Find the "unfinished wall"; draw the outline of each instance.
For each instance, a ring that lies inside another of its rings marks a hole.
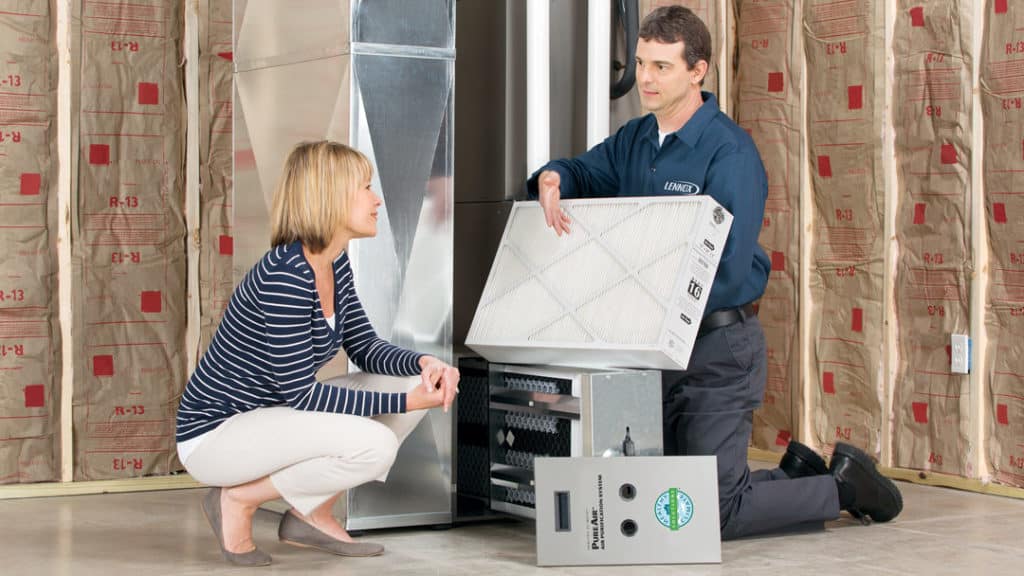
[[[199,110],[200,114],[200,269],[199,273],[200,293],[200,356],[210,342],[233,290],[232,256],[234,249],[232,224],[232,0],[204,0],[200,4],[199,24],[200,90]]]
[[[767,340],[768,374],[763,407],[754,414],[753,446],[770,450],[783,450],[791,438],[798,438],[802,400],[800,384],[799,318],[800,274],[800,196],[802,176],[801,150],[803,142],[802,78],[804,66],[800,38],[802,25],[795,0],[739,0],[735,2],[737,66],[733,83],[733,119],[752,136],[760,152],[768,178],[768,195],[760,242],[770,257],[772,268],[766,292],[759,302],[759,315]]]
[[[74,346],[74,463],[76,479],[101,479],[167,473],[178,468],[174,439],[174,416],[185,379],[186,276],[183,167],[185,134],[182,70],[183,3],[171,0],[142,4],[81,0],[80,70],[77,80],[77,181],[72,190],[73,307],[75,339]]]
[[[47,0],[0,0],[0,207],[0,363],[0,483],[36,482],[56,479],[60,475],[58,459],[60,347],[57,292],[56,145],[57,88],[56,43],[53,33],[53,8]]]
[[[812,200],[813,221],[811,261],[807,263],[812,297],[811,318],[811,373],[807,385],[811,389],[814,441],[828,452],[836,441],[852,442],[877,455],[880,451],[883,385],[882,370],[884,267],[884,183],[882,173],[881,119],[884,106],[884,71],[883,62],[884,3],[880,0],[804,0],[803,20],[807,69],[806,124]]]
[[[973,475],[973,465],[969,462],[970,378],[950,372],[950,335],[970,333],[970,282],[974,269],[971,240],[971,194],[972,72],[970,15],[971,3],[954,0],[935,1],[924,4],[916,0],[900,0],[896,14],[893,39],[895,67],[892,114],[897,164],[896,229],[899,251],[895,280],[899,365],[894,385],[894,466],[938,471],[959,475]]]
[[[1009,0],[840,0],[641,0],[644,15],[655,5],[673,3],[691,6],[714,30],[715,52],[736,51],[731,97],[720,101],[756,140],[769,176],[769,198],[761,239],[774,268],[759,310],[769,344],[769,378],[765,405],[755,416],[754,446],[779,451],[795,436],[828,451],[838,439],[862,446],[897,468],[941,472],[1024,487],[1024,216],[1024,8]],[[198,64],[199,95],[197,99],[200,184],[195,228],[198,245],[199,319],[187,319],[185,272],[183,37],[184,2],[132,3],[78,1],[0,0],[0,235],[5,247],[0,262],[0,483],[60,480],[60,440],[73,448],[74,479],[134,477],[178,470],[173,454],[173,412],[188,373],[185,353],[206,347],[232,289],[233,251],[231,188],[231,1],[203,0],[199,3]],[[55,13],[71,12],[74,67],[71,111],[72,149],[57,145],[58,88]],[[972,333],[971,317],[985,312],[986,360],[969,378],[949,372],[949,333]],[[57,302],[57,205],[62,193],[71,201],[72,267],[58,279],[72,282],[72,302]],[[74,437],[61,437],[61,346],[72,359]],[[885,76],[884,15],[891,24],[894,77]],[[69,155],[72,187],[59,191],[57,153]],[[61,343],[58,311],[72,310],[73,341]],[[884,221],[895,221],[893,253],[885,254]],[[807,393],[810,429],[800,429],[801,393]],[[895,156],[882,155],[882,142],[891,128]],[[197,341],[185,341],[186,322],[199,323]],[[893,324],[894,349],[883,350],[887,321]],[[971,100],[974,72],[980,75],[979,103]],[[887,353],[898,357],[891,375],[882,364]],[[882,165],[896,176],[885,189]],[[714,66],[706,88],[719,87]],[[736,21],[723,21],[731,3]],[[971,290],[985,294],[972,307]],[[984,210],[972,214],[972,197]]]
[[[987,418],[987,463],[996,482],[1024,487],[1024,33],[1024,6],[1010,0],[986,0],[983,45],[979,60],[982,110],[984,119],[984,163],[982,168],[988,237],[990,282],[987,289],[986,326],[989,340],[987,365],[983,368],[989,385],[984,401]]]

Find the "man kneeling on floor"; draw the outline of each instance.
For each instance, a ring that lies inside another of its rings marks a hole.
[[[882,522],[895,518],[902,509],[902,497],[893,483],[878,473],[869,455],[850,445],[837,443],[830,467],[808,447],[791,442],[780,469],[752,472],[747,465],[747,450],[751,437],[753,411],[760,406],[765,391],[767,362],[764,335],[753,304],[764,293],[771,263],[758,243],[768,191],[766,173],[752,138],[721,111],[713,93],[700,91],[711,60],[711,35],[703,22],[691,11],[678,5],[656,9],[642,22],[636,52],[636,78],[641,104],[650,114],[632,120],[607,139],[579,157],[554,161],[539,169],[526,183],[530,194],[539,198],[548,225],[558,234],[570,233],[570,218],[559,206],[560,198],[708,194],[735,216],[687,370],[663,372],[664,441],[666,455],[717,455],[722,538],[730,539],[788,529],[811,528],[838,517],[841,510]]]

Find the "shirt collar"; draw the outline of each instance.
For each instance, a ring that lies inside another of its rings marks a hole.
[[[689,120],[678,130],[674,132],[677,138],[686,144],[691,148],[695,148],[699,138],[712,119],[720,111],[715,95],[709,92],[701,91],[703,103]],[[659,137],[657,122],[652,112],[651,117],[653,121],[652,126],[651,137],[657,144]]]

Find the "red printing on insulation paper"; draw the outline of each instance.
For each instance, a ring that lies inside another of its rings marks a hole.
[[[820,177],[824,178],[828,178],[832,176],[832,171],[830,161],[830,157],[826,155],[821,155],[817,157],[818,171]]]
[[[775,444],[779,446],[787,446],[789,442],[791,437],[791,433],[787,430],[779,430],[775,442]]]
[[[112,376],[114,372],[113,359],[113,355],[97,355],[93,357],[93,372],[94,376]]]
[[[106,144],[91,144],[89,147],[89,164],[94,165],[106,165],[110,163],[110,146]]]
[[[782,92],[784,89],[784,76],[782,72],[770,72],[768,75],[768,86],[767,88],[768,92]]]
[[[143,105],[159,105],[159,85],[155,83],[139,82],[137,87],[138,97],[138,104]]]
[[[863,85],[854,85],[848,87],[848,109],[852,110],[863,109]]]
[[[1006,208],[1004,203],[993,203],[993,218],[996,223],[1007,223],[1007,217]]]
[[[41,384],[27,385],[23,390],[24,394],[24,407],[45,407],[45,387]]]
[[[941,147],[941,151],[940,155],[942,164],[956,164],[958,160],[958,156],[955,147],[951,144],[943,144]]]
[[[829,371],[823,372],[822,382],[822,386],[823,392],[827,394],[834,395],[835,393],[834,377],[834,373]]]
[[[771,271],[781,271],[785,269],[785,256],[783,252],[779,251],[772,251],[771,256]]]
[[[855,332],[863,332],[863,308],[853,308],[852,311],[851,326],[851,330]]]
[[[994,0],[994,14],[1004,14],[1008,12],[1008,0]]]
[[[233,237],[228,235],[220,235],[218,241],[219,254],[223,255],[233,255]]]
[[[926,204],[922,203],[917,203],[914,205],[914,209],[913,224],[923,224],[925,221]]]
[[[20,195],[38,195],[41,187],[41,175],[37,173],[22,173],[20,176]]]
[[[159,313],[162,309],[162,299],[160,291],[143,291],[141,294],[141,301],[140,308],[143,313]]]
[[[915,422],[920,423],[928,423],[928,404],[921,402],[912,402],[912,409]]]
[[[910,9],[909,12],[911,19],[911,27],[924,27],[924,10],[922,6],[918,6]]]

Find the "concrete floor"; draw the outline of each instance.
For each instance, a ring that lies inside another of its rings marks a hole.
[[[260,510],[255,521],[255,541],[274,558],[272,567],[237,569],[223,562],[199,506],[203,490],[193,490],[0,501],[0,574],[15,576],[53,574],[83,576],[116,574],[169,575],[284,574],[331,574],[384,576],[434,574],[454,575],[673,574],[785,575],[894,574],[964,575],[1024,573],[1024,501],[937,488],[899,483],[905,499],[904,513],[893,523],[865,526],[845,516],[822,532],[722,543],[722,565],[579,568],[536,568],[532,523],[513,520],[463,526],[448,530],[411,529],[376,531],[364,537],[386,544],[385,556],[365,559],[338,558],[324,553],[291,547],[276,541],[277,514]]]

